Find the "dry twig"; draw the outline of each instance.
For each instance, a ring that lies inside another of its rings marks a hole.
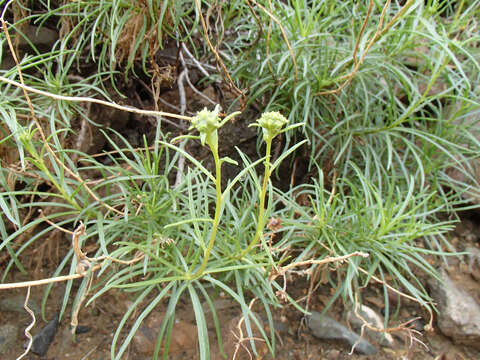
[[[33,342],[33,338],[31,334],[30,335],[30,330],[32,329],[36,322],[35,314],[34,313],[28,306],[28,302],[29,300],[31,287],[29,286],[28,285],[27,292],[27,293],[24,304],[24,309],[29,313],[32,318],[32,322],[28,325],[24,332],[26,336],[28,339],[28,344],[26,348],[24,353],[17,358],[17,360],[19,360],[26,356],[29,352],[32,346]]]
[[[224,74],[225,80],[236,93],[241,96],[244,102],[246,101],[246,97],[245,93],[240,90],[233,82],[225,65],[218,52],[212,44],[208,35],[208,31],[206,23],[204,17],[202,13],[200,2],[199,0],[195,0],[196,7],[202,26],[204,33],[204,37],[210,49],[214,55],[216,59],[217,63],[221,68],[224,71],[220,73]]]
[[[165,112],[150,110],[145,110],[136,108],[132,106],[128,106],[120,105],[116,103],[99,99],[89,97],[71,96],[66,96],[55,94],[28,86],[23,83],[12,80],[3,76],[0,76],[1,81],[12,85],[22,89],[25,92],[30,92],[49,97],[53,99],[62,101],[81,102],[86,102],[95,103],[106,106],[114,108],[120,110],[134,113],[147,116],[163,117],[167,117],[190,121],[191,117]]]
[[[243,344],[243,342],[252,340],[265,342],[265,340],[257,337],[244,337],[242,327],[242,325],[245,320],[244,316],[241,316],[237,324],[238,334],[236,334],[232,329],[231,332],[233,336],[234,336],[237,341],[235,345],[235,348],[234,353],[231,360],[235,360],[237,356],[238,352],[241,346],[245,351],[246,351],[249,356],[249,358],[253,360],[253,357],[250,351],[247,346]],[[249,309],[251,310],[257,298],[253,298],[255,299],[252,299],[249,305]]]
[[[283,274],[293,268],[308,265],[321,265],[334,262],[342,262],[352,257],[359,256],[365,258],[369,256],[369,254],[362,252],[357,251],[350,254],[345,255],[336,257],[327,257],[320,260],[311,259],[303,261],[295,262],[279,268],[279,272],[275,274],[270,278],[274,279],[278,276]]]
[[[83,253],[78,242],[80,236],[85,234],[85,227],[83,223],[79,223],[81,224],[72,232],[61,227],[55,224],[56,228],[72,235],[72,245],[75,255],[77,263],[76,269],[77,273],[68,275],[38,280],[13,283],[0,284],[0,290],[16,288],[21,288],[33,286],[38,286],[52,283],[72,280],[84,277],[100,269],[103,264],[102,262],[106,260],[125,265],[131,265],[141,260],[145,257],[145,254],[139,252],[132,260],[124,260],[116,259],[106,255],[94,258],[87,257],[85,253]]]

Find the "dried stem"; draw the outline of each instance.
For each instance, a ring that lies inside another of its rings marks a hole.
[[[226,82],[228,82],[231,88],[239,95],[241,95],[244,102],[246,101],[246,97],[245,93],[240,90],[233,82],[225,65],[218,52],[212,44],[208,35],[208,31],[204,17],[201,10],[200,0],[195,0],[195,4],[197,9],[198,14],[200,18],[202,26],[204,33],[204,37],[210,49],[214,55],[216,59],[218,65],[222,68],[224,76],[226,77]]]
[[[360,256],[365,258],[369,256],[369,254],[362,252],[357,251],[350,254],[345,255],[336,257],[328,257],[318,260],[313,259],[292,263],[280,268],[278,273],[273,275],[274,280],[278,275],[282,275],[287,271],[296,267],[308,265],[322,265],[328,263],[337,262],[341,262],[345,261],[351,257]]]
[[[30,335],[30,330],[35,326],[36,320],[34,312],[28,307],[28,303],[30,295],[31,288],[32,287],[28,286],[27,291],[27,293],[24,304],[24,309],[29,313],[32,318],[32,322],[25,329],[24,333],[28,339],[28,344],[24,353],[17,358],[17,360],[19,360],[26,356],[29,352],[32,346],[33,342],[33,338],[31,334]]]

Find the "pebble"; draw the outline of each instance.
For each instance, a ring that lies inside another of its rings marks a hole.
[[[75,334],[77,335],[84,334],[90,332],[91,328],[87,326],[82,325],[78,325],[75,330]]]
[[[373,355],[377,353],[377,349],[367,341],[363,339],[361,339],[359,335],[353,332],[335,320],[318,312],[312,311],[311,315],[307,315],[307,325],[314,336],[321,339],[334,340],[338,340],[346,343],[351,347],[355,346],[354,351],[360,354],[367,355]]]
[[[380,330],[385,330],[384,326],[384,322],[383,318],[372,309],[365,305],[360,305],[357,310],[357,312],[360,317],[358,317],[353,310],[349,311],[346,317],[347,321],[353,329],[357,331],[361,331],[361,329],[364,324],[362,318],[370,325]],[[371,338],[375,339],[383,346],[394,347],[394,340],[391,334],[385,332],[379,331],[375,331],[368,329],[370,328],[365,327],[365,334]]]
[[[58,330],[59,322],[59,317],[57,314],[53,319],[46,324],[35,336],[34,334],[32,346],[30,350],[31,352],[40,356],[44,356],[47,352],[50,345],[53,341]]]
[[[421,332],[424,332],[425,328],[426,322],[423,318],[420,318],[416,319],[409,324],[409,327],[414,330]]]
[[[133,338],[133,344],[138,352],[144,355],[151,355],[154,353],[158,336],[164,317],[164,313],[152,313],[147,319],[138,329]],[[169,353],[171,355],[183,352],[192,352],[196,351],[198,341],[197,340],[197,327],[187,322],[180,320],[175,320],[172,330],[170,342]]]
[[[339,350],[335,349],[334,349],[328,352],[327,359],[330,360],[335,360],[339,359],[339,357],[341,353]]]

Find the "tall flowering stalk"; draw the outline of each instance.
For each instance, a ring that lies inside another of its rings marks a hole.
[[[236,112],[228,116],[221,121],[218,115],[221,109],[218,104],[212,112],[205,108],[192,118],[192,124],[191,128],[196,128],[199,132],[202,145],[207,145],[210,149],[213,155],[216,169],[215,177],[216,195],[216,205],[214,219],[209,241],[207,247],[204,251],[204,257],[200,267],[195,273],[191,275],[191,279],[195,279],[202,276],[204,272],[214,245],[217,231],[219,225],[224,197],[221,190],[221,167],[222,161],[219,157],[218,150],[218,129],[224,124],[240,112]]]
[[[238,113],[233,113],[222,120],[218,117],[220,109],[218,104],[212,112],[205,108],[192,118],[192,124],[191,128],[198,130],[201,143],[209,147],[214,159],[216,172],[214,178],[216,189],[216,198],[215,213],[208,243],[204,251],[204,256],[200,267],[192,275],[192,270],[187,274],[187,278],[191,280],[201,277],[204,273],[214,246],[221,215],[224,200],[228,193],[228,190],[222,193],[221,184],[221,166],[224,161],[232,162],[232,160],[227,158],[220,158],[218,152],[218,129]],[[273,167],[270,162],[271,154],[271,150],[273,139],[281,133],[300,125],[294,125],[284,128],[288,121],[285,117],[278,112],[268,112],[263,114],[255,123],[249,126],[257,126],[262,128],[263,138],[266,144],[266,154],[264,160],[264,173],[263,182],[259,196],[259,209],[257,221],[257,226],[254,238],[246,248],[239,254],[237,258],[242,258],[247,254],[256,246],[263,236],[265,209],[265,200],[269,181]]]

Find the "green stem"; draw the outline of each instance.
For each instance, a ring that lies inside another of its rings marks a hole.
[[[189,279],[194,280],[202,276],[205,270],[212,250],[215,242],[216,234],[219,224],[223,199],[221,189],[221,162],[219,158],[218,151],[218,147],[213,146],[207,141],[212,151],[216,167],[216,204],[215,215],[209,241],[208,246],[204,253],[204,258],[200,267]]]
[[[252,248],[255,247],[263,236],[264,219],[265,205],[265,201],[267,189],[268,184],[270,176],[270,163],[271,149],[272,139],[266,139],[266,148],[265,169],[263,183],[262,188],[260,194],[259,205],[259,209],[256,233],[254,238],[246,249],[243,250],[237,258],[241,258],[251,251]]]
[[[76,208],[75,209],[79,211],[82,209],[79,205],[63,188],[55,179],[48,168],[45,164],[43,159],[41,155],[36,151],[35,147],[28,144],[29,145],[24,145],[25,147],[32,157],[34,163],[40,171],[44,173],[53,185],[60,193],[64,199],[66,201]]]

